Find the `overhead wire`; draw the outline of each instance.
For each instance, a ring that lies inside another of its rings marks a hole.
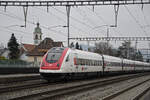
[[[88,25],[88,24],[81,21],[76,18],[75,18],[72,16],[69,17],[71,18],[77,22],[81,24],[90,28],[92,28],[92,26]],[[66,13],[56,8],[52,7],[52,8],[61,13],[65,15],[66,15]]]
[[[150,26],[149,22],[148,21],[144,12],[143,10],[142,12],[144,20],[144,22],[147,24],[144,26]]]
[[[137,24],[145,34],[147,37],[148,35],[146,31],[145,31],[140,23],[134,16],[130,10],[129,10],[127,6],[124,5],[124,7],[125,7],[127,11]]]
[[[132,14],[129,10],[127,7],[126,9],[128,9],[127,11],[129,12],[129,13],[133,18],[136,22],[138,25],[139,23],[140,28],[143,30],[146,35],[147,35],[147,32],[143,29],[141,24],[139,22]],[[11,17],[15,19],[21,20],[21,21],[24,19],[21,19],[15,15],[15,17],[11,15],[3,13],[3,15],[5,15]],[[92,28],[92,26],[84,23],[85,22],[81,22],[80,20],[77,19],[77,21],[75,17],[75,19],[76,21],[83,24],[84,25],[90,28]],[[95,13],[98,17],[100,19],[104,21],[105,22],[102,17],[95,12]],[[48,27],[42,26],[41,26],[42,27],[49,30],[54,31],[56,30],[48,29]],[[62,11],[57,9],[57,11],[61,12],[61,13],[66,15],[66,13],[62,12]],[[35,23],[30,21],[28,21],[28,23],[35,25]],[[0,14],[2,14],[1,11]],[[63,36],[65,36],[64,34]],[[125,7],[126,7],[126,6],[125,5]],[[53,8],[53,7],[52,6],[52,8]],[[55,7],[55,9],[56,9],[56,8]],[[92,10],[92,12],[93,12],[93,11]],[[72,16],[71,17],[72,19]],[[73,17],[73,19],[74,19],[74,18]],[[108,25],[108,24],[107,23],[107,25]]]
[[[76,29],[80,32],[83,32],[79,35],[83,34],[84,34],[84,35],[88,33],[89,32],[87,32],[84,30],[78,27],[77,27],[74,25],[70,23],[70,25],[71,27]],[[78,20],[72,16],[70,18],[79,23],[85,26],[86,23],[82,22],[79,20]],[[66,16],[66,13],[56,8],[52,7],[50,8],[52,8],[58,12]],[[66,22],[64,19],[58,16],[57,17],[57,19],[62,21],[65,22]],[[45,10],[44,10],[40,8],[36,8],[42,11],[47,12]],[[53,15],[55,14],[52,14],[52,11],[50,14],[51,14]],[[48,13],[50,12],[48,12],[46,13]],[[56,16],[56,15],[55,15],[55,16]]]
[[[4,32],[10,33],[14,33],[20,35],[20,36],[24,35],[23,36],[28,38],[32,36],[28,35],[30,34],[20,34],[20,32],[17,32],[14,30],[9,30],[5,29],[1,27],[0,26],[0,30]],[[12,32],[14,31],[16,32]]]
[[[89,22],[87,23],[91,23],[89,24],[93,26],[92,27],[96,24],[89,18],[88,17],[85,11],[81,9],[78,7],[77,6],[76,10],[82,17],[83,15],[83,18],[87,21]]]
[[[23,19],[19,17],[14,17],[17,15],[13,14],[10,14],[12,15],[7,14],[8,12],[7,10],[7,13],[4,13],[0,10],[0,14],[10,17],[14,19],[20,20],[21,21],[25,21]],[[64,33],[56,31],[57,30],[49,29],[48,27],[41,25],[39,25],[43,28],[49,30],[56,33],[60,35],[67,37]],[[27,20],[27,23],[29,23],[33,25],[36,25],[34,22]],[[14,16],[13,17],[13,15],[14,15]],[[65,35],[63,35],[63,34],[64,34]]]
[[[91,20],[87,15],[86,12],[78,7],[76,8],[76,12],[78,12],[80,16],[81,15],[83,17],[83,21],[84,20],[92,25],[92,28],[93,26],[95,27],[96,23]],[[88,33],[90,37],[91,35],[90,31],[91,32],[92,29],[93,30],[93,28],[91,29],[91,30],[90,29]],[[96,38],[96,34],[92,34],[93,35],[95,35],[94,38],[95,36]]]
[[[1,14],[5,15],[18,20],[22,21],[24,20],[19,17],[16,17],[17,16],[13,14],[14,15],[13,17],[11,13],[11,17],[9,14],[1,13],[0,14]],[[52,31],[57,32],[57,31],[50,29],[46,28],[48,27],[42,26],[44,28]],[[35,23],[28,20],[26,21],[29,23],[35,25]],[[8,12],[8,11],[7,10],[7,12]],[[79,21],[78,20],[78,22],[79,22]],[[83,23],[82,22],[82,24],[83,24]],[[64,35],[63,34],[63,36],[64,36]],[[14,17],[14,16],[15,16],[15,17]]]
[[[11,29],[7,27],[1,26],[0,27],[0,28],[4,28],[11,31],[16,31],[17,32],[24,33],[26,35],[32,35],[32,33],[22,31],[18,30]]]
[[[104,21],[102,22],[106,24],[105,25],[111,26],[108,24],[108,21],[107,23],[103,17],[98,14],[100,13],[97,13],[97,12],[90,9],[91,8],[86,7],[89,11],[95,14],[95,16],[98,16],[96,17],[100,20],[98,21]],[[117,31],[113,28],[112,28],[114,32],[119,34],[123,35],[118,29]]]

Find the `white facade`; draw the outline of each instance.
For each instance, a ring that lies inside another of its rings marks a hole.
[[[5,50],[0,56],[2,56],[6,58],[7,59],[9,59],[9,55],[8,57],[9,53],[9,51],[10,50],[6,49]]]

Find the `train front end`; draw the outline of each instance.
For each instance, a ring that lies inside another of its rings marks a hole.
[[[62,68],[62,64],[66,54],[68,50],[68,48],[57,47],[53,47],[55,48],[52,48],[44,55],[43,60],[40,67],[40,70],[39,70],[42,77],[46,79],[46,80],[59,79],[64,77],[64,74]]]

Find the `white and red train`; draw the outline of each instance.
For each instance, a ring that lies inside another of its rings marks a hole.
[[[58,47],[53,47],[55,48],[52,48],[44,55],[43,60],[40,67],[40,74],[47,80],[55,79],[60,78],[66,78],[77,77],[86,76],[97,75],[101,75],[101,73],[108,72],[128,72],[145,71],[149,71],[150,69],[150,64],[148,63],[137,61],[130,60],[126,59],[122,59],[117,57],[114,57],[106,55],[102,55],[95,53],[84,51],[79,50],[75,49]]]

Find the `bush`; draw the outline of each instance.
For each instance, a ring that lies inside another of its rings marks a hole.
[[[6,58],[4,56],[0,56],[0,60],[5,60]]]

